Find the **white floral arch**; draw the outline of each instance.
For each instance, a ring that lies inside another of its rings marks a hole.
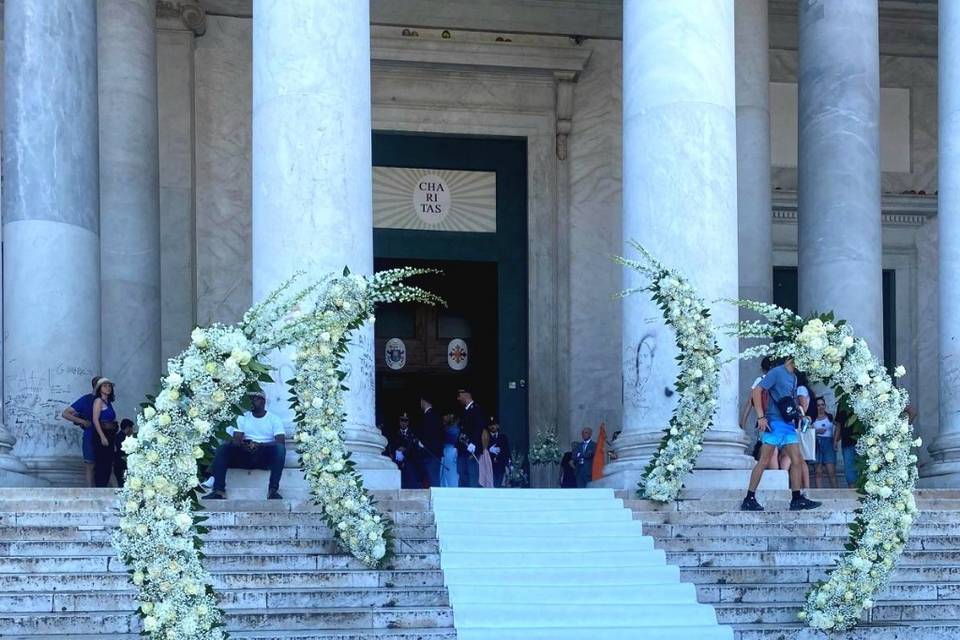
[[[761,315],[766,321],[739,322],[736,333],[739,337],[767,339],[767,343],[748,349],[741,357],[768,355],[793,358],[798,369],[805,371],[812,382],[820,382],[832,387],[838,401],[847,404],[855,417],[850,424],[859,436],[857,452],[862,461],[861,480],[857,489],[860,495],[860,506],[850,527],[850,538],[845,553],[831,570],[826,581],[818,582],[808,594],[799,618],[812,627],[824,630],[848,630],[856,625],[865,609],[872,607],[874,596],[885,587],[900,555],[904,550],[917,509],[913,492],[917,476],[915,448],[920,446],[904,413],[909,399],[905,390],[896,388],[884,367],[871,353],[865,341],[855,337],[850,326],[829,313],[805,319],[788,310],[769,304],[741,301],[740,305]],[[897,367],[896,376],[904,375],[904,367]]]
[[[625,296],[642,291],[649,292],[656,303],[662,310],[666,324],[675,331],[680,371],[675,384],[679,397],[658,449],[647,466],[639,483],[638,493],[641,497],[663,502],[675,501],[683,486],[683,480],[693,468],[702,447],[705,432],[711,426],[717,403],[720,368],[718,358],[720,351],[708,308],[689,282],[679,273],[666,268],[638,243],[631,241],[631,245],[640,253],[640,260],[617,258],[617,262],[637,271],[650,279],[649,286],[625,290],[620,295]]]
[[[223,612],[218,606],[208,573],[201,564],[202,522],[197,473],[198,461],[211,461],[218,440],[248,405],[247,394],[272,379],[264,358],[279,348],[294,346],[294,377],[290,382],[296,431],[293,437],[313,497],[340,544],[369,567],[379,567],[391,553],[391,527],[366,493],[343,441],[342,426],[344,416],[342,359],[347,352],[349,334],[371,318],[377,302],[406,302],[443,303],[436,296],[402,281],[425,270],[395,269],[368,276],[350,275],[346,268],[341,276],[332,274],[301,287],[302,273],[283,284],[264,301],[250,309],[239,324],[195,329],[190,347],[168,362],[168,374],[157,397],[149,397],[137,419],[138,433],[123,443],[128,465],[125,486],[119,492],[120,526],[113,539],[118,555],[126,563],[139,593],[139,611],[147,637],[158,640],[214,640],[225,637]]]

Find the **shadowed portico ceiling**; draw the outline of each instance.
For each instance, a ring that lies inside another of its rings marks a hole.
[[[603,39],[621,39],[622,0],[370,0],[371,22],[378,25],[476,31],[580,36]],[[936,22],[937,0],[880,0],[880,53],[895,55],[936,56]],[[770,0],[771,36],[771,48],[796,49],[796,4],[812,0]],[[252,0],[200,0],[201,5],[212,15],[251,16]]]

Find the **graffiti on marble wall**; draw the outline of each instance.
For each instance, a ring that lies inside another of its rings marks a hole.
[[[53,367],[34,369],[17,369],[16,362],[8,363],[5,373],[3,411],[5,425],[18,440],[18,451],[25,448],[50,449],[75,445],[79,437],[79,430],[60,418],[61,412],[81,394],[87,392],[93,371],[85,367],[59,363]]]
[[[647,332],[635,346],[627,346],[623,371],[627,372],[624,378],[623,401],[635,409],[639,418],[643,418],[652,407],[650,400],[650,389],[653,370],[653,364],[656,351],[656,336],[654,332]]]

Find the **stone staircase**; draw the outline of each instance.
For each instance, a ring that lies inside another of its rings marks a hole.
[[[459,640],[632,640],[642,638],[661,640],[732,640],[731,628],[719,626],[712,607],[697,603],[694,585],[681,583],[678,568],[666,564],[664,552],[654,548],[653,539],[642,534],[641,526],[610,489],[433,489],[431,493],[441,551],[441,564],[455,614],[455,624]]]
[[[761,513],[739,512],[742,492],[686,490],[678,502],[665,505],[635,499],[631,493],[618,492],[648,535],[655,537],[657,548],[665,551],[668,563],[680,566],[680,580],[695,583],[699,602],[714,606],[719,622],[733,627],[737,640],[803,640],[829,637],[799,624],[796,618],[805,593],[814,581],[823,579],[847,541],[847,523],[852,519],[857,497],[851,490],[812,490],[809,497],[825,502],[820,509],[803,512],[788,512],[788,492],[758,492],[758,498],[767,510]],[[856,629],[831,636],[848,640],[954,640],[960,637],[960,491],[918,490],[918,505],[921,512],[904,555],[890,585]]]
[[[210,533],[206,537],[206,562],[227,614],[226,625],[233,638],[264,640],[454,640],[453,617],[440,568],[439,550],[427,491],[374,492],[380,506],[396,522],[397,555],[383,571],[372,571],[339,550],[316,508],[306,498],[289,500],[236,499],[208,504]],[[139,638],[140,625],[135,610],[135,594],[124,567],[115,556],[109,539],[118,519],[113,511],[113,489],[0,489],[0,639]],[[262,497],[262,490],[247,490],[247,495]],[[243,489],[231,491],[231,497],[243,497]]]

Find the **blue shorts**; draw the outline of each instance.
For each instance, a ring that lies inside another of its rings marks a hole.
[[[96,439],[95,427],[91,425],[91,426],[83,428],[82,447],[83,461],[88,464],[94,464],[95,460],[95,437]]]
[[[793,425],[779,421],[772,421],[769,425],[771,430],[761,433],[761,443],[777,447],[779,449],[792,444],[799,444],[799,437],[795,428]]]
[[[818,436],[816,440],[816,462],[819,464],[836,464],[837,460],[837,454],[832,437],[828,437]]]

